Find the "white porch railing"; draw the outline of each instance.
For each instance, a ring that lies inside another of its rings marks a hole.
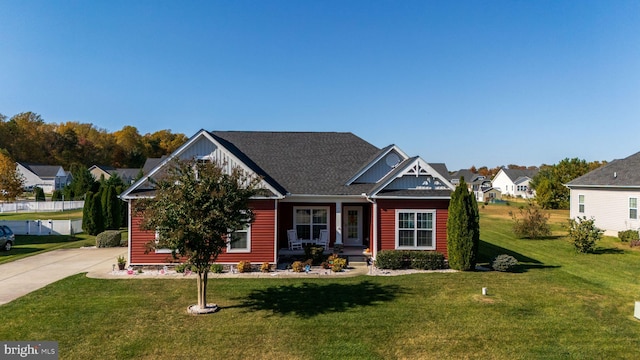
[[[68,210],[81,209],[84,207],[84,201],[46,201],[42,202],[30,201],[23,201],[25,202],[0,203],[0,213],[15,212],[52,212]]]
[[[82,227],[82,219],[76,219],[74,220],[6,220],[0,221],[0,225],[6,225],[17,235],[69,235],[81,233],[83,232]]]

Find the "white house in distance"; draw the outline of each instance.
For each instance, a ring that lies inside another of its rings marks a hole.
[[[533,177],[538,173],[539,169],[511,169],[501,168],[491,182],[493,188],[499,190],[503,196],[521,197],[526,199],[535,198],[535,191],[532,190],[529,185]]]
[[[70,177],[61,165],[44,165],[30,164],[18,162],[17,165],[17,171],[24,177],[24,188],[31,189],[37,186],[43,189],[44,193],[52,194],[54,190],[62,190],[70,181]]]
[[[570,218],[584,217],[595,219],[595,226],[605,231],[605,235],[617,236],[617,232],[632,229],[637,231],[640,227],[640,221],[638,211],[638,207],[640,196],[640,151],[626,158],[615,160],[565,184],[570,190]]]

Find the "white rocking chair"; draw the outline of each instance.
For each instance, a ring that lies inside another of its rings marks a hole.
[[[291,229],[287,231],[289,249],[294,250],[301,250],[303,249],[302,242],[298,237],[297,235],[297,231],[295,229]]]
[[[325,250],[328,250],[329,244],[329,234],[328,230],[324,229],[322,230],[320,230],[319,237],[319,239],[316,245],[323,246]]]

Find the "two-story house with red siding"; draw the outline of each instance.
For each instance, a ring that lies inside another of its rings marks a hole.
[[[275,132],[211,131],[201,130],[170,155],[161,161],[120,196],[129,203],[129,216],[128,263],[134,265],[158,265],[170,262],[170,251],[165,248],[145,253],[147,243],[155,239],[155,232],[140,230],[141,217],[130,210],[138,199],[153,196],[155,191],[149,179],[162,173],[162,169],[174,158],[189,159],[209,159],[225,164],[227,171],[237,166],[262,178],[261,187],[268,191],[252,200],[251,206],[255,214],[255,220],[242,236],[242,240],[229,244],[225,252],[218,257],[217,262],[231,264],[243,260],[259,263],[266,262],[277,263],[280,252],[289,248],[288,233],[293,229],[299,239],[312,241],[319,238],[321,230],[328,230],[329,248],[337,247],[360,249],[369,248],[373,257],[381,250],[397,249],[438,251],[447,256],[446,227],[450,198],[454,187],[448,180],[448,172],[444,164],[427,163],[420,157],[410,157],[393,144],[381,149],[350,133],[330,132]]]

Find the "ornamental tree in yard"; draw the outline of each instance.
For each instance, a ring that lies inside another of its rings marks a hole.
[[[449,265],[452,269],[467,271],[475,269],[477,255],[479,242],[479,213],[476,200],[472,193],[469,192],[466,182],[462,179],[452,195],[448,211],[447,230],[447,246]]]
[[[214,312],[218,306],[206,303],[208,275],[209,269],[230,241],[235,241],[235,232],[244,229],[253,221],[254,215],[249,207],[250,198],[258,193],[257,186],[260,179],[248,175],[239,168],[234,168],[229,175],[217,163],[194,161],[176,160],[168,165],[167,171],[163,178],[155,182],[156,187],[155,197],[139,201],[136,205],[136,210],[143,214],[142,229],[158,231],[159,239],[148,244],[148,249],[163,248],[172,249],[173,256],[189,265],[197,274],[198,305],[190,310],[199,313]]]

